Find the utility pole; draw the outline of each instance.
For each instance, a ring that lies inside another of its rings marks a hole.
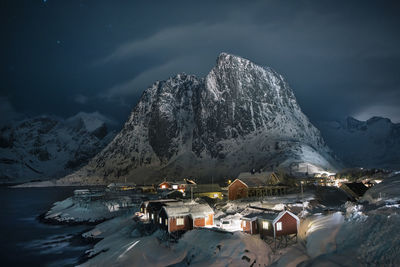
[[[190,186],[191,190],[191,203],[193,203],[193,185]]]
[[[303,216],[304,214],[304,202],[303,187],[303,181],[301,181],[301,194],[302,204]]]

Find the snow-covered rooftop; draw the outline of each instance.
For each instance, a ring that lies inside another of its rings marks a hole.
[[[215,212],[213,210],[208,204],[199,204],[197,203],[193,204],[189,204],[185,203],[187,204],[177,205],[172,205],[164,206],[163,209],[166,213],[168,217],[178,217],[190,215],[194,218],[197,217],[204,217]]]
[[[260,172],[252,173],[248,172],[244,172],[239,174],[238,179],[245,183],[247,186],[252,187],[262,186],[273,185],[279,183],[279,179],[275,176],[273,172]]]

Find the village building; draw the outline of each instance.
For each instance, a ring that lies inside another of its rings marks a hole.
[[[173,205],[163,206],[159,214],[158,221],[158,225],[169,233],[180,231],[187,231],[197,227],[212,226],[214,223],[214,212],[211,207],[207,204],[189,203],[184,203],[180,205]]]
[[[155,222],[159,212],[163,206],[164,206],[168,203],[177,202],[180,200],[172,199],[158,199],[156,200],[150,200],[142,202],[139,209],[142,214],[144,215],[143,219],[147,221],[151,221]]]
[[[172,188],[172,186],[170,182],[164,181],[158,185],[158,189],[168,189]]]
[[[199,184],[192,187],[193,193],[193,195],[195,198],[200,197],[207,197],[215,199],[222,199],[223,197],[222,190],[221,192],[221,187],[217,184]],[[188,194],[190,193],[188,192],[187,192]]]
[[[276,241],[278,241],[278,246],[282,245],[283,241],[285,241],[287,246],[288,241],[297,240],[297,234],[299,230],[300,219],[296,215],[291,212],[287,210],[279,211],[261,208],[259,207],[249,207],[242,211],[246,214],[240,218],[240,226],[243,232],[253,235],[259,234],[262,239],[272,238],[275,243],[275,249],[277,245]]]
[[[155,194],[157,193],[154,186],[152,185],[139,185],[141,186],[136,186],[136,190],[139,192],[150,194]]]
[[[178,190],[182,192],[182,193],[186,191],[189,187],[196,184],[193,180],[189,179],[185,179],[181,181],[164,181],[158,185],[158,189],[164,190],[167,189],[174,190]]]
[[[132,190],[136,189],[136,184],[134,183],[110,183],[107,187],[108,191],[123,191]]]
[[[262,213],[258,213],[254,214],[251,214],[244,216],[240,218],[240,225],[243,232],[253,235],[259,233],[258,226],[258,218],[261,214]]]
[[[367,181],[363,180],[362,182],[366,187],[370,188],[374,186],[375,184],[372,182],[368,180]]]
[[[259,172],[253,173],[247,172],[245,173],[241,173],[238,178],[233,181],[228,187],[228,200],[234,200],[243,198],[254,197],[258,197],[278,195],[282,195],[287,193],[288,186],[283,185],[277,175],[273,172]]]
[[[354,182],[352,183],[343,183],[340,185],[340,189],[341,189],[344,191],[350,196],[356,200],[357,200],[363,196],[364,194],[368,189],[369,188],[362,183],[360,182]]]
[[[299,228],[300,223],[300,219],[296,215],[289,211],[285,210],[278,213],[264,213],[258,217],[259,233],[261,238],[271,237],[275,238],[283,236],[297,235]]]

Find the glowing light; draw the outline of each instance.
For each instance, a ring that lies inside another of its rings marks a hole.
[[[184,225],[184,219],[182,218],[177,218],[176,220],[176,224],[177,226],[182,225]]]
[[[118,258],[121,258],[122,257],[131,249],[138,243],[141,241],[139,240],[135,242],[126,249]]]

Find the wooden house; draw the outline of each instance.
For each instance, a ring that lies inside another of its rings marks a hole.
[[[168,189],[172,188],[172,186],[170,182],[164,181],[158,185],[158,189]]]
[[[177,190],[183,193],[189,189],[191,187],[196,185],[196,184],[193,180],[187,179],[183,179],[185,180],[174,182],[172,184],[172,188],[173,190]]]
[[[136,189],[136,184],[134,183],[112,183],[108,185],[107,188],[108,191],[123,191],[132,190]]]
[[[261,238],[271,237],[275,238],[283,236],[293,235],[297,235],[299,229],[300,221],[298,217],[290,211],[285,210],[279,213],[267,212],[262,214],[258,216],[258,227]]]
[[[207,197],[217,199],[215,198],[222,199],[223,197],[221,187],[217,184],[199,184],[194,186],[193,187],[193,196],[196,197]],[[190,193],[188,192],[187,192],[188,194]]]
[[[351,183],[343,183],[340,185],[340,189],[341,189],[347,193],[350,196],[356,200],[357,200],[363,196],[364,194],[368,189],[363,183],[359,182],[355,182]]]
[[[247,215],[240,218],[240,225],[243,232],[253,235],[259,233],[258,220],[258,216],[261,214],[249,214],[251,215]]]
[[[288,187],[282,184],[277,176],[274,172],[268,172],[250,173],[241,173],[238,178],[233,181],[228,187],[228,199],[233,200],[250,197],[258,197],[287,194],[286,193]]]
[[[161,183],[158,185],[158,189],[164,190],[165,189],[178,190],[182,192],[183,193],[189,187],[196,184],[193,180],[187,179],[185,179],[181,181],[165,181]]]
[[[156,193],[155,187],[152,185],[138,185],[140,186],[136,186],[136,190],[139,192],[143,193],[154,194]]]
[[[163,206],[167,204],[167,203],[178,202],[178,200],[174,199],[158,199],[156,200],[150,200],[142,202],[139,209],[140,213],[144,214],[144,219],[146,220],[155,222],[156,217],[157,217],[159,212],[162,207]]]
[[[162,228],[166,230],[170,233],[178,231],[185,231],[190,230],[196,227],[200,227],[209,226],[213,225],[214,221],[213,219],[214,213],[212,209],[209,205],[205,204],[191,203],[184,203],[180,205],[172,205],[164,206],[161,210],[159,214],[158,224]]]

